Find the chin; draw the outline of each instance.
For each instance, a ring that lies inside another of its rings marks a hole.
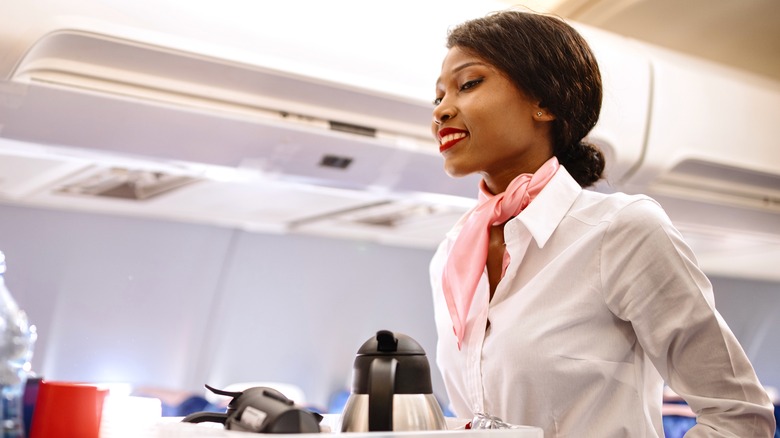
[[[462,173],[453,171],[446,168],[444,170],[446,175],[452,178],[457,178],[467,175]]]
[[[462,169],[460,169],[445,165],[444,169],[445,173],[450,177],[455,178],[465,177],[475,172],[472,171],[465,171]]]

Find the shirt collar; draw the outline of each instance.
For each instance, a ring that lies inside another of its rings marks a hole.
[[[516,217],[524,225],[533,237],[539,248],[543,248],[548,240],[565,216],[582,190],[580,186],[562,165],[558,171],[532,202]]]

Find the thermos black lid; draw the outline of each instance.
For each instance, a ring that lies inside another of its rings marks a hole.
[[[374,361],[394,361],[393,382],[394,394],[432,394],[432,387],[429,363],[425,352],[418,342],[404,334],[385,330],[381,330],[363,344],[358,351],[354,363],[352,392],[359,394],[368,394],[370,386],[371,366]]]

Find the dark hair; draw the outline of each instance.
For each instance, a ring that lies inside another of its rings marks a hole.
[[[539,101],[541,106],[556,116],[552,126],[553,144],[553,153],[582,187],[590,186],[600,179],[605,165],[604,155],[598,147],[582,140],[597,123],[601,107],[602,97],[601,77],[597,62],[589,46],[579,33],[561,19],[553,16],[510,10],[491,13],[484,17],[468,21],[451,29],[448,34],[447,48],[459,47],[485,60],[505,73],[516,86],[530,97]]]

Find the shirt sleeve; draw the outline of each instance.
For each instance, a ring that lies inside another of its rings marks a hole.
[[[687,433],[686,437],[773,437],[775,426],[773,407],[743,349],[715,307],[711,284],[698,266],[693,254],[660,206],[650,198],[642,198],[621,209],[616,215],[605,233],[600,254],[600,274],[606,303],[616,316],[631,323],[639,344],[671,389],[684,398],[696,414],[697,424]]]

